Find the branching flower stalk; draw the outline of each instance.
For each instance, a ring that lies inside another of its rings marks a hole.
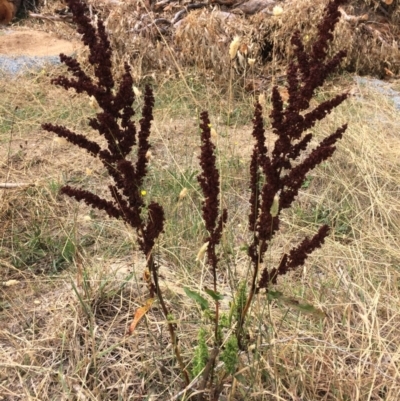
[[[180,354],[175,324],[168,321],[169,311],[165,303],[159,284],[158,266],[153,254],[155,242],[164,229],[164,212],[162,206],[152,201],[146,206],[141,192],[147,172],[148,160],[146,156],[150,148],[149,138],[151,123],[153,116],[154,98],[151,88],[147,86],[144,95],[144,104],[138,132],[132,119],[135,113],[132,106],[135,99],[133,88],[133,81],[128,64],[125,64],[125,72],[117,89],[113,78],[111,57],[112,51],[103,22],[99,18],[95,29],[87,15],[87,5],[79,0],[69,0],[68,3],[77,27],[77,32],[81,34],[83,43],[89,48],[88,60],[93,68],[95,80],[85,73],[77,60],[62,54],[60,58],[74,78],[70,78],[63,76],[53,79],[52,83],[67,89],[73,88],[77,93],[85,93],[96,100],[101,110],[94,118],[89,118],[89,126],[105,138],[107,145],[104,149],[96,142],[88,139],[83,135],[71,131],[65,127],[48,123],[42,125],[43,129],[64,138],[73,144],[85,150],[94,157],[98,157],[115,183],[109,185],[110,200],[100,197],[92,192],[67,185],[61,188],[61,192],[94,208],[105,211],[110,217],[121,219],[136,231],[140,249],[146,257],[147,267],[150,274],[148,282],[150,297],[157,296],[166,319],[175,355],[186,383],[189,384],[189,377]],[[135,164],[126,158],[132,151],[136,145],[136,159]]]
[[[299,245],[283,256],[278,267],[268,270],[267,266],[260,271],[267,250],[273,237],[279,231],[281,210],[291,207],[308,173],[334,153],[336,141],[340,139],[347,128],[346,124],[327,137],[299,163],[298,159],[307,148],[313,136],[306,132],[344,101],[348,95],[342,94],[324,102],[312,110],[309,110],[311,100],[317,88],[321,87],[326,79],[339,65],[345,56],[345,51],[339,51],[331,60],[326,60],[329,44],[333,38],[333,31],[340,17],[339,7],[346,0],[330,0],[325,10],[325,17],[319,25],[317,39],[309,54],[305,50],[298,31],[293,36],[291,42],[295,49],[295,60],[289,65],[287,75],[289,99],[286,109],[277,87],[273,87],[272,96],[273,109],[270,115],[273,133],[278,136],[270,156],[267,147],[261,105],[256,103],[253,124],[253,136],[256,142],[252,154],[250,168],[250,200],[249,229],[253,231],[253,239],[248,251],[252,266],[252,276],[249,293],[237,330],[239,347],[243,348],[242,329],[255,293],[262,289],[268,290],[270,283],[276,284],[278,276],[282,275],[303,265],[308,255],[321,246],[329,232],[329,226],[323,225],[312,239],[305,238]]]
[[[327,61],[328,44],[332,41],[334,28],[340,17],[338,7],[346,0],[330,0],[323,20],[318,27],[318,36],[310,52],[306,52],[298,31],[292,38],[296,60],[289,65],[287,76],[288,102],[286,108],[276,86],[272,92],[272,111],[270,115],[273,133],[278,137],[270,152],[267,148],[261,105],[256,103],[253,124],[253,136],[255,140],[250,166],[250,199],[249,228],[253,235],[248,251],[252,269],[252,274],[249,291],[243,289],[236,316],[237,323],[236,338],[229,340],[229,351],[221,356],[226,366],[226,374],[234,374],[237,362],[236,349],[244,349],[244,326],[255,294],[262,289],[268,291],[271,284],[277,284],[278,277],[302,266],[309,255],[323,244],[330,228],[324,224],[311,239],[306,238],[282,257],[278,266],[271,269],[264,265],[266,253],[273,237],[279,230],[281,212],[292,205],[308,173],[334,153],[336,144],[347,128],[345,124],[323,140],[300,161],[300,157],[307,149],[313,137],[309,130],[346,99],[346,94],[339,95],[310,110],[310,102],[316,91],[339,65],[346,53],[342,51]],[[167,323],[175,355],[187,386],[190,381],[180,353],[175,324],[168,319],[170,315],[159,284],[158,265],[153,254],[154,245],[164,228],[164,209],[153,200],[146,204],[141,193],[148,170],[149,135],[153,117],[154,97],[150,87],[145,87],[144,104],[138,132],[132,119],[135,113],[132,106],[135,98],[130,67],[126,64],[124,73],[117,89],[112,72],[112,51],[103,22],[99,18],[96,29],[86,15],[86,5],[80,0],[68,0],[78,31],[89,50],[88,60],[94,71],[94,79],[85,73],[77,60],[64,54],[60,56],[73,78],[61,76],[53,80],[53,84],[85,94],[96,100],[101,110],[94,118],[89,119],[89,126],[105,139],[106,147],[64,127],[48,123],[43,125],[44,129],[66,139],[100,160],[114,182],[109,185],[109,198],[103,198],[89,191],[65,185],[60,192],[105,212],[110,216],[122,220],[136,231],[138,244],[146,259],[148,274],[147,282],[151,298],[157,296]],[[202,214],[207,232],[207,263],[211,269],[213,280],[212,294],[215,301],[214,348],[210,353],[199,388],[200,399],[204,399],[203,391],[209,382],[213,383],[213,368],[222,343],[219,327],[219,300],[217,276],[219,260],[217,251],[228,215],[227,210],[220,208],[220,176],[216,165],[215,146],[211,140],[210,120],[206,111],[201,116],[201,148],[200,163],[202,171],[198,178],[204,196]],[[222,388],[223,379],[215,385],[215,399]],[[135,147],[136,155],[134,163],[127,158]]]
[[[213,291],[215,295],[214,337],[214,348],[209,357],[208,362],[204,370],[202,380],[198,390],[202,391],[205,389],[210,375],[211,375],[210,381],[213,382],[213,374],[215,362],[218,355],[222,339],[220,335],[219,320],[219,310],[217,274],[219,259],[216,249],[221,240],[222,232],[228,218],[228,211],[224,208],[220,213],[220,179],[219,172],[216,166],[215,146],[211,140],[211,126],[207,111],[200,114],[201,123],[200,125],[201,133],[200,164],[202,171],[197,178],[203,193],[204,199],[202,209],[202,213],[205,226],[209,236],[204,241],[207,246],[207,264],[210,265],[213,278]],[[204,401],[204,394],[200,393],[197,400]]]
[[[217,272],[219,258],[217,255],[216,247],[220,244],[223,228],[226,223],[228,215],[227,209],[223,209],[220,213],[220,177],[219,172],[216,166],[215,145],[211,142],[211,126],[207,111],[200,114],[201,124],[200,123],[201,134],[201,145],[200,164],[202,171],[198,178],[204,197],[202,209],[202,215],[208,235],[204,243],[208,243],[207,248],[207,262],[211,269],[213,280],[213,289],[215,295],[218,291]],[[215,299],[214,335],[216,348],[220,345],[221,341],[218,328],[219,322],[219,301]]]

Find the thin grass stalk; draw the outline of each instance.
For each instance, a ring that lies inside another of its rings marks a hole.
[[[152,253],[149,253],[147,260],[147,265],[149,270],[152,274],[155,287],[155,292],[158,299],[160,303],[163,313],[166,318],[167,324],[174,353],[179,365],[181,371],[184,377],[185,382],[187,387],[189,385],[190,381],[189,375],[186,368],[181,355],[179,347],[178,338],[176,334],[176,326],[168,318],[170,313],[165,303],[164,299],[163,294],[159,285],[159,280],[158,269]]]

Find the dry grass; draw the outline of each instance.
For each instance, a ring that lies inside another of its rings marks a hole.
[[[332,54],[341,49],[347,49],[347,57],[341,66],[348,71],[354,71],[360,74],[367,74],[385,76],[385,67],[395,74],[399,74],[398,27],[399,6],[396,2],[392,4],[388,17],[383,16],[382,11],[376,12],[379,1],[372,1],[357,0],[348,2],[343,8],[348,15],[359,16],[366,16],[366,21],[357,23],[347,21],[342,17],[335,30],[335,37],[332,48]],[[251,18],[253,27],[251,41],[262,45],[257,55],[257,60],[286,62],[292,59],[293,51],[290,41],[293,32],[297,30],[301,32],[302,37],[307,49],[311,47],[317,32],[317,27],[322,16],[326,1],[322,0],[292,0],[284,3],[284,12],[281,18],[272,18],[266,19],[262,14],[258,14]],[[270,72],[271,68],[267,62],[263,68]],[[263,55],[262,47],[270,50]]]
[[[245,51],[243,60],[234,59],[236,79],[249,74],[248,58],[255,58],[254,70],[263,77],[276,73],[277,68],[292,59],[293,51],[289,39],[295,30],[300,30],[307,49],[312,43],[327,0],[286,0],[278,3],[283,7],[283,14],[279,16],[271,15],[274,4],[267,7],[267,12],[262,12],[252,16],[246,16],[231,12],[229,8],[225,12],[210,7],[192,11],[174,26],[159,24],[161,30],[152,25],[155,20],[160,19],[172,20],[175,14],[182,7],[174,5],[166,11],[156,11],[148,9],[146,1],[132,1],[116,2],[100,0],[88,1],[105,21],[114,51],[114,62],[117,71],[121,71],[124,62],[128,62],[133,68],[134,79],[140,80],[152,76],[177,73],[181,68],[196,67],[198,72],[223,82],[231,75],[231,65],[228,52],[230,42],[236,35],[240,36]],[[382,0],[351,0],[343,7],[347,14],[357,16],[368,15],[368,20],[357,23],[341,20],[335,32],[335,38],[332,52],[346,47],[349,55],[343,64],[344,69],[362,74],[385,76],[387,69],[397,76],[400,72],[399,33],[400,10],[399,1],[394,0],[391,5],[386,7],[386,13],[382,12],[384,5]],[[64,38],[77,38],[71,24],[59,23],[43,20],[40,24],[40,29],[54,32]],[[49,0],[42,8],[42,14],[54,15],[56,9],[62,9],[65,5],[59,0]],[[37,21],[23,21],[24,26],[33,26],[38,29]],[[80,55],[81,60],[85,60],[86,52]],[[93,13],[94,20],[98,17]]]
[[[125,336],[136,309],[145,302],[147,294],[142,276],[144,263],[137,252],[133,233],[122,223],[58,195],[58,188],[68,182],[103,194],[109,180],[100,165],[87,155],[43,132],[39,123],[51,121],[91,135],[86,126],[87,118],[95,112],[86,99],[50,86],[48,81],[60,70],[49,70],[47,75],[22,77],[14,82],[0,81],[0,91],[4,94],[0,100],[1,181],[36,183],[31,189],[1,190],[0,221],[1,232],[0,343],[0,400],[171,400],[182,388],[179,370],[174,361],[166,325],[161,312],[155,304],[131,336]],[[281,233],[275,240],[267,263],[273,264],[305,235],[312,235],[322,223],[331,224],[332,232],[324,247],[311,257],[302,271],[288,276],[277,287],[285,296],[313,305],[324,312],[324,318],[301,312],[295,304],[267,302],[261,294],[251,310],[250,349],[241,355],[238,377],[226,383],[220,399],[243,400],[398,400],[400,395],[400,351],[397,338],[400,328],[399,285],[400,253],[398,243],[400,224],[400,145],[398,113],[388,99],[372,88],[356,85],[350,77],[341,77],[318,94],[316,102],[349,88],[354,95],[315,129],[317,138],[324,137],[344,121],[350,125],[334,157],[311,174],[294,207],[285,213]],[[148,197],[157,200],[165,207],[168,218],[165,233],[157,246],[165,295],[177,324],[183,358],[190,365],[200,326],[208,330],[212,345],[211,325],[185,293],[183,285],[198,291],[211,280],[208,269],[194,259],[206,236],[200,213],[201,197],[197,183],[199,144],[198,113],[205,108],[211,110],[213,127],[217,130],[218,160],[222,174],[223,202],[228,208],[230,216],[221,251],[223,257],[219,274],[220,291],[225,294],[222,309],[228,311],[229,301],[235,296],[238,283],[246,277],[248,266],[246,254],[248,201],[247,168],[251,146],[251,98],[234,88],[231,95],[185,72],[185,80],[165,79],[156,86],[156,119],[153,130],[153,157],[146,189]],[[182,188],[188,188],[188,196],[178,201]]]

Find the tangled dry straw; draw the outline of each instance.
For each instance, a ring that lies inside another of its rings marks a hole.
[[[115,50],[114,62],[122,66],[126,60],[133,68],[135,75],[140,78],[158,71],[175,71],[183,67],[194,66],[202,70],[212,71],[219,76],[227,77],[232,65],[228,53],[229,45],[235,36],[240,36],[242,48],[233,64],[237,73],[241,75],[251,68],[256,73],[266,76],[274,72],[279,65],[286,65],[293,55],[290,38],[295,30],[300,30],[304,43],[311,43],[316,33],[316,22],[321,19],[326,0],[301,0],[265,1],[265,8],[253,15],[248,15],[239,7],[200,4],[194,3],[197,9],[191,10],[177,18],[178,10],[185,10],[182,5],[172,4],[162,9],[155,4],[148,9],[144,3],[131,0],[121,2],[117,1],[91,0],[93,7],[100,12],[111,35],[112,46]],[[400,31],[400,10],[399,1],[395,0],[388,6],[389,1],[367,0],[351,0],[343,9],[342,18],[335,31],[335,39],[331,50],[332,54],[343,47],[348,48],[348,55],[342,67],[347,70],[361,74],[384,75],[398,75],[400,71],[400,58],[398,38]],[[249,67],[248,58],[255,59],[255,64]],[[278,5],[280,12],[273,12]]]
[[[380,2],[362,1],[350,1],[347,7],[342,8],[342,17],[335,31],[335,39],[331,50],[333,54],[340,49],[347,48],[348,54],[342,68],[362,74],[383,75],[389,70],[395,74],[399,74],[400,58],[398,38],[399,28],[399,5],[393,3],[391,7],[392,13],[383,14],[381,10],[376,8]],[[265,19],[261,14],[257,15],[252,19],[253,29],[252,40],[256,43],[267,44],[274,51],[273,58],[286,61],[292,57],[292,51],[289,40],[293,31],[300,30],[305,43],[311,43],[316,31],[317,22],[321,17],[325,2],[320,0],[307,0],[295,1],[285,2],[284,18],[273,18]]]

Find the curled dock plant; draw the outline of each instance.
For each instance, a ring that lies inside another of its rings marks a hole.
[[[103,198],[89,191],[65,185],[61,189],[61,193],[82,201],[94,208],[105,211],[109,216],[123,221],[136,230],[138,244],[146,259],[149,276],[148,285],[150,298],[157,296],[166,319],[174,351],[185,380],[188,385],[189,379],[181,357],[174,323],[169,321],[170,312],[166,305],[159,284],[158,265],[153,254],[155,242],[164,229],[164,211],[161,205],[152,201],[145,205],[142,192],[144,180],[148,171],[148,160],[147,155],[150,148],[149,137],[153,115],[154,99],[152,89],[147,85],[144,95],[144,104],[138,132],[132,119],[135,113],[132,105],[135,99],[133,88],[133,81],[128,64],[125,64],[125,71],[117,89],[112,72],[112,51],[103,22],[99,18],[95,29],[87,15],[87,5],[80,0],[68,0],[78,32],[82,35],[82,41],[89,49],[88,61],[93,68],[95,79],[85,73],[78,61],[72,57],[60,54],[61,61],[67,66],[73,78],[63,76],[53,79],[52,83],[68,90],[72,88],[78,93],[84,93],[95,99],[101,110],[95,117],[89,120],[89,125],[102,137],[106,139],[107,146],[103,149],[97,142],[87,139],[84,135],[76,133],[63,126],[46,123],[42,125],[43,129],[64,138],[71,143],[85,150],[94,157],[99,158],[113,181],[109,188],[109,199]],[[127,158],[134,149],[136,154],[135,163]]]
[[[215,312],[212,316],[214,327],[214,349],[207,354],[205,332],[199,332],[202,348],[198,353],[193,371],[201,379],[197,389],[198,399],[204,401],[209,388],[213,399],[217,399],[225,381],[235,375],[238,351],[246,348],[245,326],[252,323],[249,311],[255,296],[260,290],[268,292],[281,276],[302,266],[309,255],[323,244],[330,228],[324,224],[312,238],[305,238],[282,256],[278,265],[272,268],[266,264],[265,255],[279,229],[282,210],[291,207],[308,173],[334,153],[336,143],[347,129],[344,124],[310,150],[310,143],[314,136],[308,131],[346,99],[347,94],[341,94],[311,109],[310,103],[316,91],[337,68],[346,54],[342,50],[332,57],[328,57],[329,44],[333,38],[333,30],[340,17],[339,7],[345,0],[330,0],[326,8],[325,17],[319,25],[317,38],[310,52],[306,52],[298,32],[292,36],[295,59],[288,67],[287,78],[288,101],[285,106],[277,87],[272,88],[272,109],[270,117],[273,132],[277,138],[271,149],[267,149],[262,106],[256,102],[253,123],[254,144],[250,164],[248,228],[252,236],[248,249],[251,271],[249,283],[241,283],[239,295],[229,318],[220,316],[217,273],[221,258],[218,250],[229,212],[221,207],[220,175],[216,163],[215,146],[211,139],[210,120],[207,112],[201,113],[201,149],[200,160],[201,172],[198,179],[204,198],[202,212],[206,234],[206,261],[212,273],[213,289],[203,288],[215,300]],[[125,64],[125,72],[117,86],[112,71],[112,51],[103,22],[99,18],[95,27],[87,16],[87,6],[80,0],[68,0],[81,39],[89,49],[88,61],[93,68],[94,77],[88,75],[76,59],[61,54],[62,59],[72,77],[61,76],[53,80],[53,84],[85,94],[97,101],[100,110],[94,118],[89,119],[89,126],[97,132],[105,146],[65,127],[49,123],[43,124],[43,129],[62,137],[100,160],[114,182],[108,186],[109,196],[104,198],[86,190],[65,185],[61,189],[62,193],[105,212],[111,217],[122,220],[136,231],[138,246],[146,258],[149,295],[158,299],[168,327],[172,347],[187,389],[193,389],[179,346],[175,323],[165,301],[159,282],[158,264],[154,256],[154,245],[164,229],[165,218],[162,206],[154,201],[144,202],[142,191],[148,171],[149,136],[153,117],[154,97],[150,87],[145,87],[144,104],[138,130],[133,120],[135,114],[132,104],[135,98],[130,67]],[[231,323],[229,336],[224,339],[221,328],[222,319]],[[193,298],[201,301],[204,309],[208,308],[208,302],[192,291]],[[216,370],[217,356],[225,365],[224,373]],[[129,156],[134,153],[133,162]]]

